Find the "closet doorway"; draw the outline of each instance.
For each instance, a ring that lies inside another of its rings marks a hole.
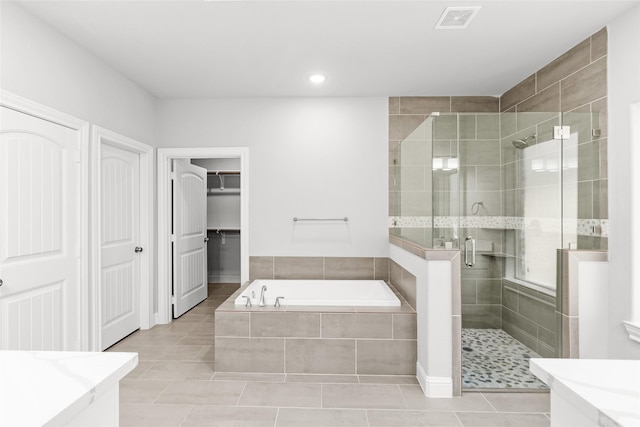
[[[190,162],[207,170],[206,220],[207,236],[207,275],[208,283],[240,283],[241,239],[240,227],[241,209],[241,183],[240,158],[231,158],[225,159],[215,158],[213,159],[194,159]]]
[[[248,147],[236,148],[186,148],[158,149],[158,237],[158,298],[157,323],[168,323],[184,310],[175,311],[175,263],[173,253],[175,231],[172,226],[172,180],[172,162],[179,159],[204,168],[207,172],[206,208],[207,228],[205,241],[207,249],[206,259],[208,266],[205,280],[209,282],[227,282],[244,283],[249,279],[248,222]]]

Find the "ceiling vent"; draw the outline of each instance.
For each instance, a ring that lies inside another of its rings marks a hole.
[[[434,29],[465,29],[482,6],[461,6],[459,7],[447,7],[438,21]]]

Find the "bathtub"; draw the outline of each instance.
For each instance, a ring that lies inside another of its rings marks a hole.
[[[262,287],[266,285],[265,302],[267,306],[274,306],[277,297],[283,297],[280,301],[280,305],[301,306],[400,306],[401,302],[384,281],[380,280],[264,280],[260,279],[252,282],[234,301],[235,305],[246,305],[246,300],[245,296],[249,296],[253,307],[258,305]]]

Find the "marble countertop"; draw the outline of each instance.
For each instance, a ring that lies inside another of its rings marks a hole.
[[[58,425],[66,423],[91,404],[94,399],[113,386],[138,364],[138,353],[65,352],[60,351],[44,352],[11,351],[0,351],[0,426],[44,425],[49,423]]]
[[[551,388],[552,393],[558,393],[573,404],[576,409],[599,425],[640,426],[640,360],[601,360],[579,359],[540,359],[536,358],[530,360],[530,370]]]

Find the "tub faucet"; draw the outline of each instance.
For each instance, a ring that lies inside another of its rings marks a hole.
[[[266,290],[267,290],[267,286],[265,285],[263,285],[261,289],[261,293],[259,302],[258,306],[262,307],[266,306],[264,295]]]

